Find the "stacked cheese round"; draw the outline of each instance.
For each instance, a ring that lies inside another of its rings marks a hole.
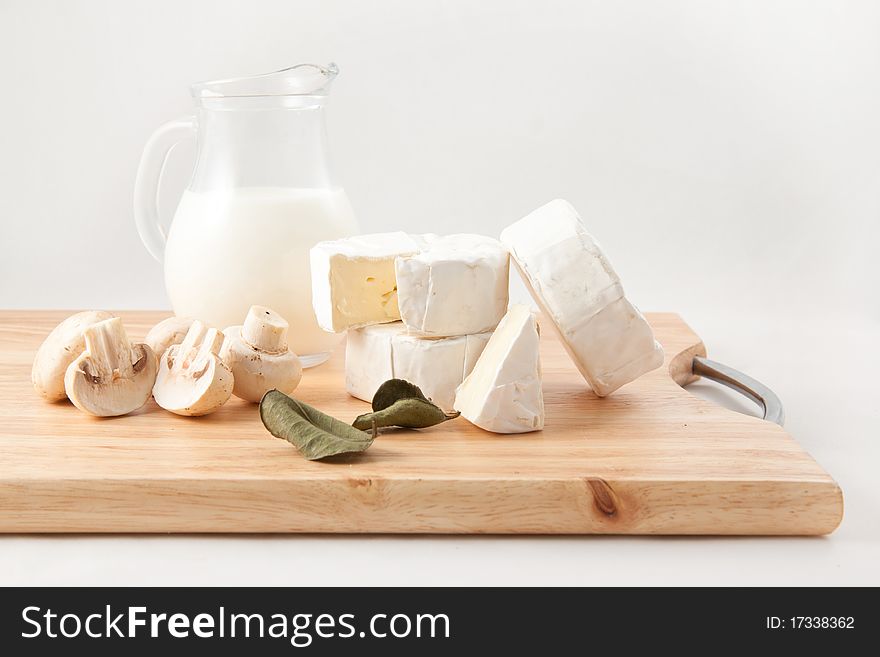
[[[397,257],[395,262],[398,302],[401,319],[411,333],[424,336],[441,337],[475,334],[494,329],[507,311],[509,280],[509,256],[507,250],[496,239],[478,235],[460,234],[437,238],[417,253]]]
[[[446,411],[453,408],[456,389],[473,368],[491,333],[508,311],[509,254],[498,240],[480,235],[460,234],[441,237],[434,235],[415,236],[397,232],[356,237],[317,244],[311,251],[312,267],[313,303],[318,321],[326,331],[348,331],[346,354],[346,388],[351,395],[370,402],[379,385],[390,378],[402,378],[418,385],[429,398]]]
[[[456,390],[466,376],[470,373],[492,334],[491,332],[442,338],[424,338],[408,334],[406,326],[400,321],[388,324],[381,324],[350,330],[347,337],[345,361],[346,369],[345,377],[346,389],[351,395],[365,401],[371,401],[380,384],[392,378],[399,378],[415,383],[429,399],[446,411],[453,410]]]

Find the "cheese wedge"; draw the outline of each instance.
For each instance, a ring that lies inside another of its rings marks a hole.
[[[539,352],[539,339],[537,321],[527,306],[514,304],[502,319],[476,363],[472,371],[457,390],[454,406],[467,420],[488,431],[505,434],[529,432],[543,429],[545,418]]]
[[[425,243],[425,239],[400,232],[365,235],[317,243],[310,252],[312,303],[319,326],[327,332],[341,332],[350,328],[400,320],[394,262],[396,257],[416,254]]]
[[[381,384],[390,378],[402,378],[418,385],[426,396],[444,410],[453,410],[456,389],[472,369],[492,333],[485,333],[436,339],[422,338],[408,334],[405,326],[398,322],[350,330],[347,335],[345,362],[345,379],[347,391],[353,396],[369,402]]]
[[[503,230],[500,240],[507,246],[533,297],[555,328],[573,361],[596,394],[603,397],[663,363],[663,352],[645,318],[626,298],[619,278],[594,238],[588,233],[575,209],[566,201],[557,198]]]
[[[508,304],[509,254],[502,244],[493,238],[469,234],[459,234],[437,238],[416,254],[397,256],[395,266],[399,309],[402,320],[412,334],[438,337],[473,334],[493,330],[506,312]]]

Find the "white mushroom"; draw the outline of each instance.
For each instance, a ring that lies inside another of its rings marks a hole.
[[[150,346],[154,353],[161,357],[170,346],[181,343],[186,335],[194,320],[192,318],[173,316],[160,321],[146,335],[144,342]]]
[[[234,395],[252,402],[259,402],[266,392],[275,388],[289,394],[296,388],[302,377],[302,367],[298,356],[288,349],[287,341],[288,323],[277,313],[263,306],[252,306],[242,326],[235,326],[225,329],[226,339],[220,356],[230,367],[235,378]]]
[[[70,364],[82,354],[85,349],[84,329],[96,323],[114,317],[110,313],[103,311],[83,311],[70,316],[53,329],[38,349],[32,366],[32,382],[37,392],[49,401],[59,401],[65,398],[64,380],[66,371]]]
[[[191,416],[205,415],[216,410],[228,400],[233,390],[233,375],[229,368],[218,356],[225,336],[216,329],[210,328],[197,319],[192,324],[181,345],[172,345],[159,359],[159,370],[153,390],[153,396],[160,407],[180,415]]]
[[[157,370],[156,357],[147,344],[131,344],[119,318],[111,318],[84,328],[85,350],[67,369],[64,380],[66,393],[77,408],[93,415],[105,417],[123,415],[139,408],[149,399]]]

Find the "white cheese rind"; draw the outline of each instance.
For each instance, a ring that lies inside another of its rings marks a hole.
[[[394,261],[398,256],[416,254],[424,244],[424,239],[400,232],[365,235],[317,243],[310,251],[310,258],[313,308],[320,327],[329,332],[341,332],[354,327],[399,320]]]
[[[398,256],[395,264],[399,308],[402,321],[413,334],[436,337],[473,334],[494,329],[508,308],[509,254],[502,244],[493,238],[470,234],[456,234],[436,239],[417,254]]]
[[[399,322],[369,326],[349,331],[347,336],[345,366],[346,390],[353,396],[369,402],[381,384],[391,378],[402,378],[418,385],[429,399],[445,410],[453,410],[456,389],[473,367],[492,334],[487,333],[436,339],[422,338],[408,334],[405,326]]]
[[[644,317],[626,298],[619,278],[594,238],[588,233],[575,209],[566,201],[557,198],[505,229],[500,238],[509,250],[533,297],[554,326],[573,361],[596,394],[603,397],[663,363],[663,351]]]
[[[506,434],[531,432],[542,429],[545,421],[539,349],[539,337],[536,319],[527,306],[514,304],[502,319],[477,361],[476,365],[457,391],[454,406],[470,422],[488,431]]]
[[[380,384],[394,376],[392,349],[393,337],[406,330],[400,322],[387,324],[375,325],[348,331],[346,337],[345,364],[345,383],[347,392],[354,397],[370,402]]]

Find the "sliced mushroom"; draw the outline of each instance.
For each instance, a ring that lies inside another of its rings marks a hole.
[[[156,324],[146,335],[144,342],[150,346],[154,353],[161,357],[170,346],[182,343],[194,320],[191,318],[174,316],[165,319]]]
[[[159,359],[159,370],[153,390],[153,396],[159,406],[176,414],[187,416],[205,415],[216,410],[228,400],[233,390],[233,376],[231,370],[219,357],[224,337],[217,329],[209,328],[197,319],[192,324],[182,343],[169,347]]]
[[[302,367],[298,356],[289,350],[287,343],[288,322],[277,313],[263,306],[251,306],[243,326],[235,326],[225,329],[226,339],[220,356],[231,368],[235,381],[233,392],[238,397],[253,402],[259,402],[265,393],[274,388],[288,394],[296,388],[302,377]]]
[[[84,329],[98,322],[112,318],[113,314],[103,311],[85,311],[74,314],[63,321],[51,331],[39,348],[35,356],[32,369],[32,380],[35,390],[48,401],[60,401],[66,397],[64,381],[66,371],[70,364],[80,356],[85,349]]]
[[[149,399],[156,376],[157,366],[155,355],[147,344],[131,344],[120,318],[111,318],[86,327],[83,331],[85,342],[85,351],[67,368],[64,380],[66,393],[77,408],[93,415],[105,417],[123,415],[139,408]]]

